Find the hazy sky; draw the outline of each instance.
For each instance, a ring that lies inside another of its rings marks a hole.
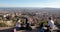
[[[0,7],[49,7],[56,8],[60,8],[60,0],[0,0]]]

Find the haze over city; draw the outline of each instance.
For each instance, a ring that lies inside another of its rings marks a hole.
[[[44,7],[42,8],[46,7],[55,8],[60,8],[60,0],[0,0],[0,7]]]

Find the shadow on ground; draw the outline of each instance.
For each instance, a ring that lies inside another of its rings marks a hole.
[[[17,27],[12,28],[0,30],[0,32],[15,32],[13,31],[14,29],[14,28],[16,28],[17,31],[23,30],[27,30],[27,31],[32,29],[30,27],[30,29],[22,27],[19,28]]]
[[[13,29],[16,27],[12,28],[0,30],[0,32],[13,32]],[[17,31],[24,30],[28,31],[29,30],[23,27],[22,27],[18,29],[17,30]],[[33,29],[35,30],[30,30],[30,32],[39,32],[39,29]],[[55,30],[57,31],[53,31],[56,32],[60,32],[60,30]]]
[[[13,29],[11,27],[10,29],[6,29],[0,30],[0,32],[13,32]]]

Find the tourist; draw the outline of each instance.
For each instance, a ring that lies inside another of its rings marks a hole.
[[[15,25],[17,31],[18,30],[19,30],[21,26],[19,22],[19,20],[18,18]]]
[[[54,22],[52,18],[53,17],[49,17],[48,26],[49,26],[49,30],[52,32],[54,27]]]

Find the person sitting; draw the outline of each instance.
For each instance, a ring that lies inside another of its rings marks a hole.
[[[17,20],[15,26],[16,30],[20,30],[21,24],[20,26],[19,20]]]
[[[52,32],[54,28],[54,22],[52,18],[53,17],[49,17],[48,25],[49,27],[47,28],[51,31],[49,32]]]

